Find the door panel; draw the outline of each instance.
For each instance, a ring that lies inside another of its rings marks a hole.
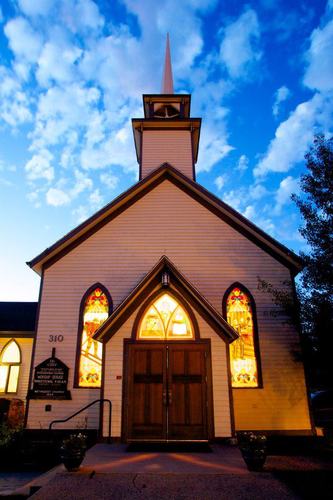
[[[169,345],[169,352],[168,380],[169,394],[168,423],[168,438],[172,440],[177,439],[192,440],[207,439],[207,398],[205,345],[199,344],[197,345]]]
[[[207,408],[208,404],[207,393],[206,355],[208,347],[206,343],[191,344],[161,343],[147,343],[143,344],[128,344],[127,390],[125,395],[127,419],[126,423],[127,429],[126,435],[128,440],[208,440]]]
[[[128,438],[133,439],[141,438],[144,439],[166,439],[166,417],[163,404],[163,394],[166,377],[166,365],[165,346],[157,345],[152,347],[147,346],[130,346],[129,357],[129,376],[128,399]]]

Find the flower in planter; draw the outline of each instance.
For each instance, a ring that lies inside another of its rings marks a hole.
[[[87,447],[87,436],[81,433],[77,433],[79,434],[72,434],[67,438],[63,440],[61,446],[61,450],[65,451],[68,453],[70,453],[85,452]]]
[[[60,449],[60,455],[61,459],[65,466],[68,471],[77,471],[79,468],[84,458],[87,446],[86,444],[87,440],[87,436],[81,433],[76,434],[72,434],[67,438],[63,440]]]
[[[252,432],[241,432],[236,434],[237,436],[240,450],[249,470],[257,471],[261,470],[265,462],[267,454],[267,437],[263,434],[256,433]]]

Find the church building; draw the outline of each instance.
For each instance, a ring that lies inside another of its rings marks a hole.
[[[196,182],[195,167],[198,155],[201,119],[191,116],[191,95],[174,93],[168,39],[161,94],[143,95],[144,118],[132,118],[135,148],[139,169],[138,182],[31,261],[29,266],[42,276],[26,413],[26,428],[31,429],[47,429],[53,420],[63,420],[87,406],[85,410],[66,422],[52,423],[54,429],[97,428],[105,438],[109,433],[109,400],[112,404],[111,437],[127,442],[140,441],[209,441],[230,437],[240,430],[262,431],[268,433],[310,434],[312,430],[303,364],[299,357],[300,341],[298,331],[280,314],[271,313],[276,307],[269,296],[258,289],[258,276],[279,289],[286,280],[291,283],[302,267],[300,258]]]

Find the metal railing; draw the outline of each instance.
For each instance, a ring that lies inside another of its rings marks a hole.
[[[111,420],[112,408],[112,404],[111,400],[107,399],[97,399],[95,400],[79,410],[65,419],[54,420],[50,422],[49,426],[49,430],[52,430],[52,426],[57,423],[64,423],[70,420],[90,407],[99,402],[100,404],[100,411],[102,408],[102,404],[107,403],[108,403],[109,407],[109,411],[108,432],[108,443],[112,442],[111,441]],[[103,421],[101,424],[103,428]],[[100,429],[100,432],[102,432],[102,429]]]

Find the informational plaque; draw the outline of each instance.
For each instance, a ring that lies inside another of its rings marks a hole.
[[[55,349],[53,349],[52,356],[36,366],[34,374],[33,387],[29,392],[29,398],[34,399],[58,400],[71,399],[70,391],[67,389],[69,368],[60,360],[55,357]]]

